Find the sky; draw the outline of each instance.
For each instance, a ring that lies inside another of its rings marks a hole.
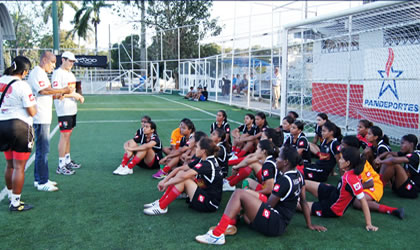
[[[223,1],[214,1],[211,13],[212,18],[218,18],[220,24],[224,24],[223,32],[220,37],[208,41],[215,41],[230,40],[233,35],[235,25],[235,32],[237,37],[244,37],[242,46],[247,46],[247,39],[250,26],[252,34],[271,30],[271,11],[272,7],[283,5],[288,5],[276,10],[273,16],[273,26],[280,26],[292,21],[296,21],[304,18],[303,8],[306,1]],[[133,24],[128,23],[127,20],[118,17],[113,10],[110,8],[101,10],[101,22],[98,27],[98,48],[108,48],[110,40],[111,44],[119,42],[132,33],[139,34],[140,30],[133,30]],[[308,17],[318,16],[330,13],[335,11],[358,6],[362,4],[361,1],[308,1]],[[68,30],[72,29],[70,22],[74,15],[74,11],[67,7],[61,28]],[[94,38],[84,46],[94,48]],[[241,41],[238,41],[235,46],[241,47]],[[249,15],[253,16],[250,23]],[[236,9],[236,19],[234,19],[235,13]]]

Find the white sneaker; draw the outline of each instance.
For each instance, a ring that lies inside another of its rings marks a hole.
[[[119,165],[119,166],[115,171],[114,169],[113,174],[118,175],[119,175],[119,172],[125,167],[123,165]]]
[[[118,173],[118,175],[126,175],[133,174],[133,169],[131,169],[127,167],[123,167]]]
[[[160,201],[158,200],[155,201],[151,203],[144,204],[144,208],[149,208],[154,206]]]
[[[48,184],[49,183],[52,185],[57,186],[58,184],[58,183],[54,181],[48,180]],[[34,187],[37,188],[39,184],[37,181],[34,181]]]
[[[230,160],[234,160],[238,159],[238,156],[235,154],[233,155],[229,158],[229,162]]]
[[[168,209],[169,208],[161,209],[159,205],[159,201],[155,202],[155,203],[153,207],[151,207],[144,209],[144,214],[149,215],[158,215],[167,213]]]
[[[228,183],[230,182],[224,182],[223,185],[223,189],[221,189],[225,192],[231,192],[235,191],[236,187],[237,186],[232,186]]]
[[[57,191],[58,189],[57,187],[48,182],[44,184],[38,184],[37,188],[39,192],[40,191],[44,191],[49,192]]]
[[[214,237],[212,229],[205,234],[203,235],[199,235],[195,238],[198,242],[206,244],[222,245],[225,244],[225,236],[226,235],[222,234],[219,236],[215,236]]]

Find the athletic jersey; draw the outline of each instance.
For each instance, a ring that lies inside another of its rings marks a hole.
[[[52,118],[52,106],[53,100],[52,95],[43,95],[38,92],[47,88],[51,88],[51,84],[47,74],[41,67],[37,66],[29,73],[28,82],[32,89],[33,93],[36,98],[37,106],[37,114],[33,118],[35,124],[51,124]]]
[[[304,179],[300,172],[296,170],[291,170],[281,174],[277,175],[273,189],[272,194],[280,198],[279,202],[273,208],[281,214],[287,226],[295,213],[298,201],[302,188],[305,184]]]
[[[336,138],[335,138],[328,143],[327,140],[323,140],[323,141],[320,146],[320,149],[319,160],[317,160],[316,164],[319,165],[335,166],[336,165],[336,161],[335,154],[336,156],[339,152],[339,147],[340,145]]]
[[[156,155],[158,155],[159,158],[162,158],[162,145],[160,140],[157,134],[155,133],[152,134],[150,140],[148,140],[147,136],[143,133],[143,129],[142,128],[138,130],[134,138],[133,139],[135,142],[141,145],[145,144],[151,141],[155,141],[157,143],[152,147]]]
[[[188,140],[184,135],[181,139],[179,148],[180,147],[189,146],[191,138],[195,137],[194,136],[194,133],[192,133],[188,138]]]
[[[365,183],[371,180],[373,181],[374,185],[374,186],[368,189],[373,192],[377,189],[380,188],[384,189],[383,188],[383,184],[378,173],[376,172],[368,161],[366,161],[364,167],[363,171],[360,175],[361,181],[363,183]]]
[[[171,146],[175,146],[175,149],[178,149],[180,145],[181,140],[183,136],[181,133],[181,131],[179,127],[175,129],[174,129],[171,134],[171,138],[170,143]]]
[[[228,152],[223,142],[219,142],[217,145],[219,148],[219,150],[216,158],[219,166],[223,169],[224,168],[228,169],[228,160],[229,160],[228,156]]]
[[[378,157],[380,155],[385,152],[390,152],[392,151],[389,145],[385,144],[383,140],[380,140],[377,147],[371,146],[371,147],[373,154],[374,158]]]
[[[252,136],[256,134],[256,128],[257,128],[253,123],[250,129],[249,130],[245,124],[244,124],[239,127],[238,128],[241,133],[242,131],[242,134],[248,134]]]
[[[322,139],[322,126],[318,126],[318,124],[316,124],[315,129],[315,133],[320,139],[321,141]]]
[[[287,140],[286,139],[285,145],[292,145],[294,148],[299,149],[304,149],[304,150],[301,157],[304,163],[310,163],[311,161],[311,154],[310,149],[309,142],[304,133],[300,133],[297,138],[296,142],[294,142],[294,139],[293,135],[290,135]]]
[[[222,172],[214,156],[210,156],[203,160],[194,166],[193,170],[197,172],[196,178],[196,182],[199,188],[203,189],[209,195],[210,199],[216,206],[220,205],[221,200],[222,196],[223,176]]]
[[[217,128],[223,129],[227,134],[230,133],[230,126],[228,122],[223,121],[220,127],[219,127],[217,122],[213,122],[211,125],[210,132],[210,134],[214,132]]]
[[[344,174],[338,183],[336,191],[336,198],[337,196],[336,202],[329,208],[338,216],[342,216],[348,207],[350,206],[356,196],[360,201],[364,196],[363,188],[358,176],[354,174],[354,169],[346,172]]]
[[[5,75],[0,78],[0,94],[2,94],[7,86],[12,80],[16,80],[9,88],[6,93],[2,104],[0,110],[0,121],[6,120],[19,119],[31,126],[33,123],[33,119],[27,112],[26,108],[36,105],[36,101],[34,97],[30,87],[27,82],[21,80],[17,77],[13,76]]]
[[[261,133],[259,132],[263,132],[268,128],[270,127],[267,125],[263,125],[262,128],[258,128],[260,127],[256,126],[256,134]]]
[[[67,87],[67,86],[76,88],[76,79],[74,75],[71,71],[67,71],[61,68],[59,68],[53,72],[52,79],[53,88],[60,89]],[[65,116],[71,116],[77,114],[77,101],[73,98],[63,98],[63,100],[55,99],[54,101],[56,112],[58,117]],[[75,90],[72,92],[75,93]]]
[[[410,179],[414,181],[419,188],[420,188],[420,151],[417,150],[413,152],[405,155],[409,161],[409,162],[404,164],[404,169],[410,173]]]
[[[262,166],[261,174],[262,182],[261,184],[270,179],[275,179],[277,175],[277,169],[275,161],[275,159],[270,154],[265,160]]]
[[[367,142],[367,141],[366,137],[362,137],[360,134],[356,134],[358,135],[356,136],[359,141],[360,145],[361,148],[364,149],[367,147],[373,146],[370,144],[372,143]]]

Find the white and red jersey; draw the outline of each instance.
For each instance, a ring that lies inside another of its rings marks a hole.
[[[28,82],[32,89],[33,93],[36,98],[37,106],[37,114],[33,118],[33,122],[36,124],[51,124],[52,116],[52,104],[53,102],[52,95],[43,95],[39,93],[41,91],[52,86],[45,70],[38,66],[36,66],[30,73],[28,78]]]
[[[36,101],[34,97],[30,87],[27,82],[21,80],[17,77],[6,75],[0,78],[0,94],[2,94],[7,86],[12,80],[17,79],[18,81],[14,82],[9,88],[6,93],[2,104],[0,110],[0,121],[15,119],[18,119],[23,121],[29,125],[33,125],[33,119],[27,112],[26,108],[31,107],[36,105]]]
[[[361,182],[358,176],[354,173],[354,169],[349,171],[345,172],[337,186],[337,200],[331,205],[330,209],[338,216],[342,216],[346,210],[351,204],[356,196],[360,201],[364,196],[363,187]]]
[[[61,68],[59,68],[53,72],[52,79],[52,84],[53,88],[60,89],[67,87],[67,86],[75,88],[76,84],[76,79],[74,75],[71,71],[67,71]],[[73,98],[64,98],[63,100],[55,99],[54,102],[57,114],[58,117],[65,116],[71,116],[77,114],[77,101]],[[73,93],[76,91],[74,89]]]

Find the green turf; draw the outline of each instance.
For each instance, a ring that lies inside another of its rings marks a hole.
[[[50,166],[50,179],[58,181],[60,190],[54,193],[37,192],[33,186],[33,164],[27,171],[22,199],[36,207],[32,211],[21,213],[9,213],[6,200],[0,203],[0,249],[172,249],[179,248],[188,249],[209,248],[194,241],[195,236],[206,232],[208,228],[218,222],[231,193],[224,193],[221,209],[217,213],[201,214],[189,209],[183,200],[178,200],[169,206],[169,214],[153,217],[147,216],[142,213],[143,204],[156,200],[161,194],[156,188],[157,181],[150,177],[155,171],[136,168],[132,176],[113,176],[112,171],[119,165],[123,153],[122,144],[133,136],[140,123],[129,121],[136,120],[140,121],[141,116],[147,114],[157,121],[158,133],[165,146],[168,146],[171,132],[183,117],[191,117],[198,130],[208,131],[218,109],[225,109],[231,119],[242,123],[246,110],[209,102],[188,102],[178,96],[162,95],[157,96],[135,95],[123,95],[119,96],[86,96],[86,104],[79,105],[78,122],[72,138],[72,158],[84,165],[74,176],[55,175],[55,170],[58,161],[57,148],[59,132],[51,139]],[[382,203],[406,208],[406,217],[403,221],[388,215],[372,213],[373,224],[379,227],[379,232],[365,232],[363,212],[350,208],[341,219],[325,219],[312,217],[313,223],[321,224],[328,227],[328,232],[323,233],[313,232],[305,228],[305,224],[302,214],[297,213],[283,236],[274,238],[269,238],[249,229],[243,222],[238,222],[238,235],[227,237],[227,242],[224,248],[261,249],[295,248],[370,248],[418,248],[415,234],[420,221],[416,216],[418,200],[399,199],[387,187]],[[212,116],[183,105],[165,100],[161,97],[197,107],[213,114]],[[280,119],[268,118],[269,124],[273,127],[278,126]],[[332,177],[330,183],[337,183],[337,177]],[[0,165],[5,166],[4,158],[0,157]],[[5,186],[2,172],[0,185]],[[54,117],[51,131],[57,123]],[[231,128],[237,127],[236,123],[231,122]]]

